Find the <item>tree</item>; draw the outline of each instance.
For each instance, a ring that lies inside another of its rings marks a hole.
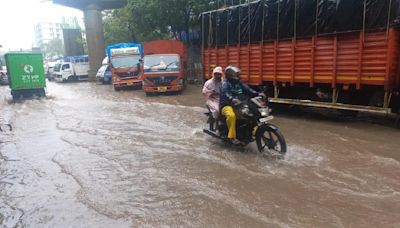
[[[140,42],[157,39],[161,39],[173,37],[179,39],[180,32],[184,31],[189,32],[191,27],[198,25],[198,17],[200,13],[217,7],[217,2],[208,0],[170,0],[166,1],[154,0],[128,0],[127,6],[121,9],[110,11],[105,14],[104,21],[104,25],[105,39],[107,44],[125,41],[133,41]]]
[[[104,34],[106,47],[107,46],[111,44],[123,42],[135,42],[135,41],[131,34],[129,22],[129,17],[126,12],[127,12],[126,9],[117,9],[119,10],[105,11],[104,13],[103,20]]]
[[[55,38],[51,40],[46,44],[42,45],[41,49],[46,57],[46,58],[50,58],[57,57],[64,55],[64,48],[62,40],[58,38]]]

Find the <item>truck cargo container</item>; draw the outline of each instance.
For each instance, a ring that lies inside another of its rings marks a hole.
[[[183,91],[186,80],[186,50],[183,42],[175,40],[160,40],[144,43],[144,53],[143,88],[146,94],[158,92],[176,92]]]
[[[400,35],[398,27],[398,18],[399,0],[385,1],[372,0],[362,1],[350,0],[346,1],[326,0],[290,0],[284,1],[264,0],[203,13],[201,18],[202,34],[202,54],[205,79],[211,78],[212,67],[219,66],[235,65],[241,68],[241,79],[252,86],[265,86],[269,87],[270,102],[345,110],[381,113],[399,112],[400,104],[399,94],[400,84]]]
[[[5,56],[6,60],[7,68],[9,79],[9,86],[11,90],[11,94],[14,100],[18,99],[22,96],[29,96],[34,95],[41,96],[45,96],[45,86],[46,88],[45,74],[43,64],[43,58],[41,53],[7,53]]]

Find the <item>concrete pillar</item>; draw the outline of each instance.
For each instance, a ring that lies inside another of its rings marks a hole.
[[[88,48],[89,60],[90,67],[89,76],[89,81],[94,81],[96,80],[95,76],[97,71],[100,67],[105,56],[105,48],[103,28],[101,9],[98,5],[94,4],[89,4],[84,11],[84,17],[86,32],[86,36]]]

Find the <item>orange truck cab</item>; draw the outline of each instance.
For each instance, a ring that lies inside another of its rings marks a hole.
[[[141,44],[129,43],[121,43],[113,45],[107,47],[107,52],[111,68],[112,76],[112,83],[116,92],[122,88],[127,87],[141,87],[142,83],[142,72],[141,68],[142,48]]]
[[[155,41],[144,43],[143,54],[144,52],[143,69],[143,89],[146,94],[165,92],[178,92],[184,89],[186,82],[186,50],[183,42],[174,40],[158,40],[160,41]]]

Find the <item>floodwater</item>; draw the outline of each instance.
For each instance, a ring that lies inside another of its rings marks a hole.
[[[56,84],[51,82],[48,86],[48,98],[28,100],[13,104],[7,87],[0,87],[0,124],[10,123],[14,129],[0,132],[0,226],[5,227],[400,227],[400,131],[394,128],[362,121],[352,121],[328,118],[311,118],[294,114],[278,114],[273,122],[280,127],[288,142],[288,151],[285,159],[280,160],[259,154],[252,145],[243,150],[225,148],[221,142],[202,133],[205,120],[203,102],[199,88],[192,86],[183,95],[173,96],[145,97],[141,91],[114,92],[111,87],[87,83]]]

